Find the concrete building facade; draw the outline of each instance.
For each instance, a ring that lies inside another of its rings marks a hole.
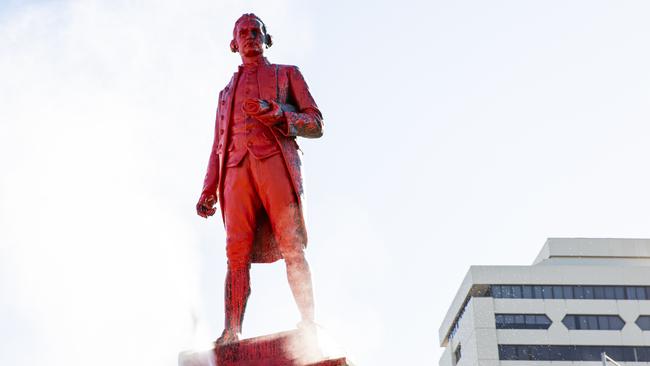
[[[600,365],[602,351],[619,362],[648,365],[650,361],[650,239],[615,239],[549,238],[531,266],[472,266],[465,277],[439,329],[440,346],[446,348],[439,362],[439,366],[547,366],[561,364]]]

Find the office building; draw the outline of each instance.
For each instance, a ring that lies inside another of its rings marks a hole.
[[[517,366],[532,365],[541,366],[567,362],[599,365],[603,351],[616,361],[628,363],[650,362],[650,239],[614,239],[552,238],[547,240],[532,266],[472,266],[465,277],[439,329],[440,346],[446,348],[439,362],[440,366]]]

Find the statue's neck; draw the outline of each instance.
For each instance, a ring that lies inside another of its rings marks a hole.
[[[249,56],[242,56],[242,63],[244,67],[249,66],[253,67],[261,65],[267,62],[263,54],[259,54],[261,55]]]

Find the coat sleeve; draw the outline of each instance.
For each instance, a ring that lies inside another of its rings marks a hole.
[[[219,179],[219,158],[218,145],[220,137],[219,120],[221,101],[223,90],[219,95],[219,101],[215,121],[215,127],[214,138],[204,182],[202,193],[202,196],[206,196],[214,195],[216,197]]]
[[[291,104],[295,105],[297,111],[285,111],[284,114],[286,120],[286,124],[280,125],[282,133],[287,136],[299,136],[309,138],[317,138],[323,136],[323,120],[322,115],[316,104],[300,71],[296,65],[288,68],[288,92],[289,100]]]

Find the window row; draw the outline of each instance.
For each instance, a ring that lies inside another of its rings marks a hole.
[[[551,361],[600,361],[603,351],[614,360],[624,362],[650,362],[650,347],[644,346],[589,346],[555,345],[498,345],[499,360],[528,360]]]
[[[566,315],[562,321],[563,324],[570,330],[620,330],[624,327],[625,323],[619,316],[615,315]]]
[[[575,285],[491,285],[490,290],[491,296],[495,298],[507,298],[546,299],[605,299],[628,300],[650,300],[650,286],[597,286]]]
[[[448,336],[448,339],[452,339],[458,330],[460,326],[460,322],[467,308],[468,303],[471,298],[468,296],[465,300],[458,315],[452,324],[451,329]]]
[[[563,318],[562,323],[570,330],[615,330],[620,331],[626,325],[621,317],[617,315],[602,315],[580,314],[568,314]],[[553,322],[544,314],[515,314],[497,313],[495,316],[495,324],[497,329],[548,329]],[[635,322],[640,329],[646,331],[650,331],[650,315],[640,315]]]
[[[495,314],[496,329],[548,329],[552,322],[546,315],[542,314]]]

